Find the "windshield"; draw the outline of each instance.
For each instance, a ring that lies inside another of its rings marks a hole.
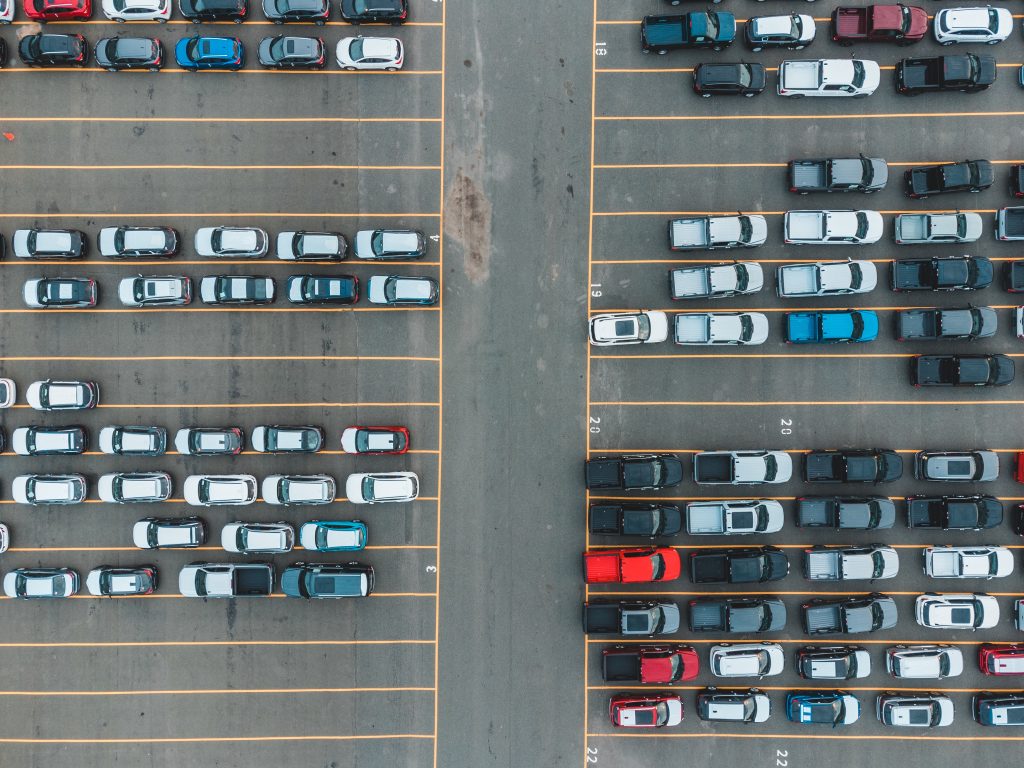
[[[650,557],[652,569],[652,580],[657,581],[663,578],[666,568],[666,564],[663,557],[659,554],[655,554]]]
[[[752,223],[749,217],[744,216],[739,218],[740,222],[741,241],[747,242],[751,240],[752,236]]]
[[[363,38],[357,38],[350,44],[349,53],[351,59],[358,61],[363,58]]]
[[[857,226],[856,235],[857,239],[862,239],[867,235],[868,229],[868,219],[865,213],[861,212],[857,212]]]
[[[740,315],[741,339],[749,341],[753,336],[753,322],[751,316],[746,314]]]
[[[269,49],[272,57],[277,60],[279,60],[287,57],[288,51],[287,45],[284,38],[276,38],[271,44]]]
[[[638,339],[645,340],[650,337],[651,329],[649,318],[645,313],[637,316],[637,327]]]
[[[863,332],[864,328],[863,316],[859,313],[854,313],[851,315],[852,327],[853,330],[852,334],[855,338],[860,336]]]
[[[766,481],[770,481],[776,478],[778,470],[778,462],[774,455],[769,454],[765,460]]]
[[[661,484],[662,478],[664,473],[664,469],[661,460],[656,459],[651,462],[652,476],[652,485],[657,486]]]
[[[759,631],[765,631],[769,629],[772,621],[772,613],[767,606],[759,606],[762,613],[762,619],[759,626]]]
[[[717,38],[720,28],[719,19],[717,13],[709,13],[706,14],[708,30],[713,38]]]
[[[863,275],[860,265],[856,264],[850,264],[851,284],[851,288],[856,289],[862,285]]]
[[[882,608],[879,603],[876,602],[871,604],[870,608],[872,617],[872,623],[874,628],[879,628],[883,622],[884,616]]]
[[[207,594],[206,583],[206,579],[207,573],[203,570],[199,570],[196,576],[196,583],[195,585],[197,594],[202,596]]]
[[[852,84],[858,88],[862,87],[865,81],[866,73],[862,62],[855,60],[853,63],[853,68],[854,72]]]
[[[681,655],[677,653],[673,653],[669,658],[670,662],[670,681],[674,682],[681,678],[683,670],[683,664]]]
[[[872,577],[874,579],[880,578],[884,572],[885,563],[884,554],[880,551],[876,551],[871,554],[873,566]]]
[[[749,273],[745,266],[741,265],[736,265],[736,286],[738,291],[743,291],[747,289],[749,285]]]

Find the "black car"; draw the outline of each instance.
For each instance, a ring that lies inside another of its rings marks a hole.
[[[393,25],[399,25],[408,20],[408,0],[341,0],[340,4],[341,16],[345,21],[355,25],[362,23],[387,22]]]
[[[356,562],[342,564],[332,563],[300,563],[288,567],[281,575],[281,588],[285,595],[292,597],[311,598],[329,598],[366,597],[372,593],[374,584],[374,572],[372,566]]]
[[[968,93],[980,92],[989,88],[995,81],[997,74],[997,66],[995,58],[991,56],[981,56],[968,53],[960,55],[951,55],[935,57],[902,59],[896,66],[894,82],[899,93],[909,96],[916,96],[923,93],[939,91],[958,91]]]
[[[258,49],[258,61],[264,67],[280,69],[323,69],[326,62],[326,49],[322,39],[311,37],[276,36],[264,38],[260,41]]]
[[[903,470],[902,459],[893,450],[859,449],[833,450],[809,451],[804,457],[803,480],[809,483],[880,483],[898,480],[902,475]]]
[[[1000,386],[1009,384],[1014,380],[1015,368],[1013,360],[1002,354],[994,355],[920,355],[911,359],[911,383],[915,386]]]
[[[0,39],[0,68],[5,67],[8,62],[8,50],[6,42],[2,39]]]
[[[291,275],[287,281],[287,297],[290,302],[297,304],[355,304],[359,299],[358,279],[350,275],[319,276],[315,275]]]
[[[994,180],[992,165],[988,160],[966,160],[960,162],[910,168],[904,174],[906,196],[915,199],[922,199],[934,194],[962,192],[980,192],[991,186]]]
[[[858,646],[808,646],[798,650],[796,654],[796,670],[800,677],[806,679],[838,679],[843,680],[858,677],[858,667],[866,665],[870,670],[870,659],[864,649]]]
[[[1019,693],[1001,692],[982,692],[972,696],[972,718],[982,726],[1015,726],[1024,725],[1024,696]]]
[[[38,308],[83,308],[95,306],[98,296],[96,281],[89,278],[41,278],[25,281],[23,292],[23,299],[28,306]]]
[[[589,508],[589,527],[592,534],[654,537],[678,535],[682,528],[682,515],[679,506],[666,504],[591,504]]]
[[[95,57],[97,65],[111,71],[134,69],[146,69],[157,72],[163,64],[163,48],[159,39],[142,37],[125,37],[123,38],[104,38],[98,41],[95,48]]]
[[[330,12],[330,0],[263,0],[263,10],[266,17],[276,24],[291,22],[312,23],[318,26],[322,26],[327,22]]]
[[[79,34],[57,34],[42,33],[24,36],[18,46],[19,57],[26,66],[42,67],[85,66],[89,60],[89,47],[84,37]]]
[[[751,51],[757,52],[769,48],[781,48],[791,50],[801,50],[813,41],[815,30],[812,20],[809,28],[805,28],[805,20],[810,17],[798,14],[776,16],[756,17],[748,19],[744,31],[744,41]]]
[[[183,17],[195,23],[219,21],[232,21],[236,23],[244,22],[248,11],[247,0],[179,0],[179,8]]]
[[[964,256],[934,256],[929,258],[897,260],[892,263],[890,288],[895,292],[910,291],[937,291],[976,290],[986,288],[992,283],[994,272],[991,261],[985,257]]]
[[[766,72],[764,66],[758,63],[703,63],[698,65],[694,71],[693,88],[696,93],[706,98],[716,95],[740,95],[751,97],[762,92],[765,88],[766,80]]]

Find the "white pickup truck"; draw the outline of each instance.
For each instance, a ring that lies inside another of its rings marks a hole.
[[[804,550],[804,577],[812,581],[833,581],[885,579],[895,577],[899,570],[899,560],[896,550],[891,547],[879,545],[847,546],[830,547],[818,546]]]
[[[670,293],[673,300],[696,298],[722,298],[759,292],[763,286],[763,271],[761,265],[755,262],[733,262],[731,263],[711,264],[675,269],[669,272]]]
[[[777,292],[780,297],[787,298],[867,293],[875,289],[877,282],[877,272],[874,262],[847,260],[845,261],[790,264],[780,267],[777,273]]]
[[[817,60],[786,60],[781,63],[778,74],[778,95],[796,98],[805,96],[822,97],[851,97],[858,98],[868,96],[876,90],[880,81],[880,67],[875,61],[851,59],[821,59]]]
[[[764,534],[779,532],[782,528],[784,521],[784,510],[781,503],[775,500],[761,499],[757,500],[737,500],[693,502],[686,505],[686,530],[689,535],[738,535],[759,533]]]
[[[930,547],[924,550],[924,574],[934,578],[981,578],[988,579],[1007,576],[1012,573],[1014,565],[1012,553],[1004,546],[944,546]]]
[[[769,331],[768,318],[762,313],[733,312],[735,313],[682,313],[676,315],[674,323],[674,340],[676,344],[685,345],[756,345],[764,343],[767,339]]]
[[[755,247],[763,244],[767,237],[767,222],[763,215],[739,215],[733,216],[705,216],[677,219],[668,221],[668,233],[671,250],[705,250],[746,247]]]
[[[804,245],[837,245],[868,244],[876,242],[881,238],[884,228],[882,216],[877,211],[863,210],[796,210],[786,212],[784,218],[784,240],[785,244]]]
[[[896,244],[960,243],[975,242],[981,237],[983,229],[983,220],[979,214],[971,212],[965,213],[936,213],[902,214],[896,217],[894,225],[894,236]]]

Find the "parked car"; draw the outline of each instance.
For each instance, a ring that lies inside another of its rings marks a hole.
[[[962,8],[945,8],[936,12],[933,24],[935,38],[941,45],[951,45],[955,43],[980,43],[995,44],[1005,39],[1011,34],[1013,27],[1013,19],[1009,10],[990,6]]]
[[[668,335],[668,319],[665,312],[641,310],[643,311],[604,314],[596,315],[590,319],[590,343],[596,346],[603,346],[648,343],[658,343],[666,340]]]
[[[597,535],[634,536],[651,538],[676,536],[680,531],[682,526],[681,512],[678,506],[669,504],[594,503],[589,505],[588,515],[590,532]]]
[[[734,216],[725,215],[701,216],[668,220],[668,235],[670,250],[708,250],[758,247],[767,240],[767,221],[763,215],[738,214]]]
[[[888,167],[886,161],[880,158],[870,158],[862,156],[855,158],[838,158],[793,160],[788,164],[789,182],[789,191],[804,195],[814,192],[847,192],[854,191],[869,194],[885,188],[888,180]]]
[[[972,496],[913,496],[907,498],[908,525],[912,528],[929,528],[945,530],[979,530],[990,529],[1001,525],[1003,518],[1003,504],[993,496],[974,495]]]
[[[275,24],[280,24],[288,22],[311,23],[321,27],[326,23],[330,14],[330,0],[263,0],[262,4],[264,15]]]
[[[78,230],[66,229],[17,229],[11,239],[13,253],[16,258],[41,259],[81,259],[88,253],[88,240],[84,233]]]
[[[285,231],[278,233],[276,240],[276,255],[278,259],[299,261],[303,260],[326,261],[339,261],[344,259],[348,251],[347,241],[339,232]]]
[[[333,503],[335,497],[336,485],[334,479],[327,475],[271,475],[264,478],[261,488],[263,501],[270,504],[291,506],[298,505],[320,505]]]
[[[105,17],[121,24],[127,21],[153,21],[157,23],[165,23],[170,17],[172,10],[172,0],[102,0],[102,10]]]
[[[314,453],[320,451],[324,442],[324,431],[318,426],[295,426],[261,425],[254,428],[250,435],[250,443],[253,450],[262,453]]]
[[[15,476],[11,482],[11,496],[16,503],[35,505],[70,505],[83,503],[87,495],[87,482],[84,476],[77,474],[56,475],[32,474]]]
[[[98,482],[98,495],[103,502],[123,504],[152,503],[167,501],[170,497],[173,489],[173,479],[167,472],[137,472],[135,473],[115,473],[102,475]]]
[[[690,579],[693,584],[752,583],[762,583],[780,580],[788,575],[790,568],[789,560],[785,553],[773,546],[700,550],[689,553]]]
[[[327,552],[355,551],[362,550],[366,545],[368,537],[367,525],[360,521],[330,521],[314,520],[304,523],[299,530],[299,542],[303,548],[310,551]]]
[[[976,290],[984,288],[991,284],[994,276],[992,264],[989,258],[965,256],[936,256],[920,259],[894,260],[891,265],[891,288],[894,292],[913,291],[937,291]]]
[[[785,627],[787,616],[785,604],[778,598],[697,598],[689,601],[689,630],[694,633],[709,632],[720,632],[745,635],[779,631]]]
[[[874,262],[848,259],[843,261],[822,261],[811,263],[803,262],[780,266],[776,273],[777,294],[782,298],[797,298],[868,293],[875,289],[877,282],[877,272]]]
[[[693,73],[693,91],[706,99],[716,95],[741,95],[745,97],[752,97],[764,91],[766,84],[766,70],[761,63],[699,63]]]
[[[673,487],[679,484],[683,478],[683,462],[673,454],[632,454],[623,456],[597,456],[585,461],[585,484],[588,489],[620,490],[648,490]]]
[[[785,656],[781,645],[777,643],[764,642],[758,643],[720,644],[711,647],[709,654],[709,670],[717,677],[762,677],[778,675],[783,671],[785,664]]]
[[[898,480],[902,475],[902,460],[896,452],[891,450],[860,449],[810,451],[804,455],[803,481],[810,483],[872,483],[876,484]]]
[[[840,691],[795,691],[787,693],[786,700],[787,717],[791,722],[803,724],[826,724],[833,727],[855,723],[860,718],[860,702],[854,695]]]
[[[292,275],[287,278],[286,287],[286,295],[289,302],[302,305],[349,305],[359,302],[359,283],[357,277],[350,275]]]
[[[637,645],[627,646],[619,644],[602,649],[602,677],[606,682],[652,684],[668,684],[691,680],[697,676],[699,668],[697,651],[691,646],[673,644],[661,645]]]
[[[840,680],[864,678],[871,674],[871,663],[870,654],[861,646],[817,646],[801,647],[796,654],[796,670],[803,679],[826,680]]]
[[[375,473],[351,473],[346,480],[346,496],[352,504],[370,504],[390,502],[407,502],[416,499],[419,493],[419,481],[415,472],[401,472]]]
[[[183,495],[187,504],[194,506],[233,505],[247,505],[253,503],[257,496],[257,485],[256,478],[250,475],[190,475],[186,477],[183,489]]]
[[[295,532],[293,527],[285,521],[266,523],[235,521],[224,526],[221,531],[221,546],[225,551],[248,554],[283,553],[291,551],[294,545]]]
[[[135,546],[142,549],[187,548],[201,547],[206,541],[206,529],[204,521],[198,517],[168,518],[149,517],[138,521],[133,525],[132,538]]]
[[[174,443],[176,451],[183,455],[238,455],[245,446],[245,438],[243,430],[239,427],[205,428],[192,427],[178,430],[175,436]]]
[[[928,30],[928,13],[922,7],[893,4],[889,5],[845,6],[836,8],[832,15],[832,39],[841,45],[848,46],[862,42],[895,42],[900,45],[908,45],[922,40]]]
[[[269,236],[265,230],[255,227],[204,227],[196,231],[194,238],[194,246],[197,256],[238,259],[263,258],[268,252]]]
[[[369,565],[353,562],[343,564],[337,563],[303,563],[299,562],[287,567],[281,577],[281,589],[288,597],[315,598],[328,598],[367,597],[372,593],[374,585],[374,569]]]
[[[833,546],[817,545],[803,550],[803,569],[805,578],[811,581],[839,581],[889,579],[895,577],[899,571],[899,559],[895,548],[878,544],[868,545],[837,545]]]
[[[68,598],[78,593],[81,584],[77,572],[69,568],[19,568],[4,574],[3,587],[5,595],[10,598],[34,599],[41,598]]]
[[[660,600],[637,601],[633,600],[592,600],[583,603],[582,620],[584,634],[615,634],[630,637],[652,637],[660,635],[671,635],[678,631],[680,622],[679,605],[672,601]]]
[[[48,379],[43,381],[36,381],[29,385],[26,391],[26,400],[32,409],[44,411],[67,410],[81,410],[95,408],[99,401],[99,386],[93,381],[56,381]]]
[[[984,726],[1007,726],[1024,725],[1024,694],[982,692],[974,695],[972,699],[972,716],[975,721]]]
[[[9,378],[0,378],[0,410],[9,408],[13,406],[16,400],[17,388],[15,382]]]
[[[195,23],[208,22],[231,21],[235,23],[242,23],[248,15],[248,7],[247,0],[178,0],[180,11],[183,17]]]
[[[238,71],[244,64],[244,51],[242,43],[238,38],[226,37],[211,37],[195,36],[179,40],[175,47],[175,56],[177,65],[186,71],[215,70]]]
[[[882,496],[866,496],[862,497],[802,497],[797,499],[797,510],[796,521],[798,527],[829,527],[839,530],[871,530],[892,528],[895,522],[896,508],[892,499]]]
[[[805,96],[818,97],[849,97],[860,98],[868,96],[876,90],[880,81],[880,68],[876,61],[853,59],[821,59],[817,60],[784,60],[779,67],[777,92],[781,96],[800,98]]]
[[[1002,386],[1012,383],[1015,375],[1015,366],[1013,360],[1005,355],[919,355],[911,358],[910,380],[914,386],[955,386],[959,387]]]
[[[781,48],[791,50],[800,50],[811,44],[815,38],[816,29],[813,17],[809,15],[792,13],[787,15],[749,17],[744,28],[744,40],[751,51],[758,52],[767,48]]]
[[[272,594],[274,583],[274,568],[271,562],[216,563],[193,562],[179,570],[178,581],[179,592],[182,596],[221,599],[230,599],[238,597],[266,597]]]
[[[86,586],[90,594],[94,596],[125,596],[150,594],[154,592],[157,586],[157,572],[155,566],[147,565],[132,567],[116,567],[104,565],[91,570],[87,575]]]
[[[18,43],[18,51],[21,62],[30,67],[85,67],[89,60],[89,45],[82,34],[61,34],[41,33],[23,36]],[[90,0],[84,0],[87,4]]]
[[[896,678],[903,679],[942,679],[959,676],[963,670],[963,656],[960,649],[950,645],[901,645],[886,648],[886,668],[889,674]]]
[[[673,342],[679,345],[761,345],[767,340],[769,333],[769,323],[766,315],[759,312],[708,312],[704,313],[679,313],[674,317]]]
[[[966,160],[961,162],[949,163],[927,166],[911,167],[904,172],[905,190],[907,196],[914,199],[924,199],[934,194],[962,192],[980,192],[990,187],[994,181],[993,167],[989,160]]]
[[[734,485],[757,484],[777,484],[789,482],[792,474],[792,457],[784,451],[754,450],[740,451],[727,451],[701,451],[694,454],[693,469],[693,479],[696,484],[729,484]]]
[[[344,452],[349,454],[398,455],[408,452],[410,443],[409,430],[402,426],[354,426],[344,429],[341,438],[341,447]]]
[[[896,91],[909,97],[931,92],[956,91],[967,93],[974,93],[986,90],[996,81],[997,67],[995,57],[968,54],[903,59],[897,63],[895,70]]]
[[[897,607],[893,598],[877,593],[834,599],[813,598],[801,606],[804,632],[810,636],[819,635],[869,633],[890,629],[896,626],[898,617]]]
[[[988,338],[995,335],[998,325],[998,318],[995,310],[990,307],[977,307],[971,306],[967,308],[922,308],[901,310],[897,313],[896,334],[897,341],[914,340],[971,340]]]
[[[1017,643],[1008,645],[996,644],[982,644],[978,651],[978,665],[981,672],[986,675],[1009,676],[1024,675],[1024,644]]]
[[[22,0],[21,5],[26,17],[32,21],[43,23],[50,21],[64,21],[84,19],[90,19],[92,12],[92,5],[91,0]]]
[[[326,64],[326,48],[323,40],[316,37],[277,36],[262,38],[258,46],[258,60],[261,66],[273,69],[303,69],[316,70],[323,69]]]
[[[372,275],[369,279],[367,297],[370,303],[394,306],[430,306],[436,304],[439,298],[439,290],[437,282],[430,277]]]
[[[609,714],[612,725],[618,727],[637,728],[670,727],[679,725],[683,719],[683,705],[681,697],[675,693],[655,694],[623,694],[612,695],[609,705]]]
[[[669,271],[670,296],[673,300],[690,299],[723,298],[758,293],[763,286],[763,269],[758,262],[737,262],[682,267]]]
[[[697,695],[697,715],[703,721],[757,723],[768,721],[770,715],[770,698],[758,689],[753,688],[739,691],[720,691],[713,687],[707,687]]]
[[[98,298],[98,288],[95,280],[90,278],[72,278],[41,278],[26,280],[23,289],[23,296],[26,306],[34,308],[48,308],[63,309],[88,308],[96,305]]]
[[[996,452],[985,450],[956,452],[950,451],[921,451],[915,455],[914,474],[916,479],[951,482],[985,482],[995,480],[999,473],[999,460]]]
[[[643,17],[640,29],[641,53],[649,53],[666,54],[673,50],[693,48],[708,48],[719,51],[727,47],[734,41],[736,34],[736,19],[732,13],[711,11],[690,12],[685,14],[648,16]]]
[[[422,258],[426,254],[427,242],[423,232],[416,230],[377,229],[375,230],[359,230],[354,237],[353,253],[357,259],[375,260],[413,260]]]
[[[785,514],[781,503],[773,499],[746,499],[729,499],[697,502],[691,502],[686,505],[686,530],[689,535],[734,535],[775,533],[783,528]],[[594,507],[592,506],[592,521]]]
[[[162,427],[132,426],[108,426],[101,429],[98,438],[98,447],[102,453],[116,455],[159,456],[166,452],[167,436],[166,429]]]
[[[784,213],[784,243],[795,245],[843,245],[870,244],[878,241],[883,234],[884,224],[880,212],[868,210],[795,210]]]
[[[1024,240],[1024,207],[1016,206],[997,209],[995,221],[996,227],[995,235],[997,240],[1004,241],[1019,241]]]
[[[164,53],[161,41],[157,38],[143,37],[114,37],[100,39],[95,45],[95,59],[98,66],[113,72],[124,70],[146,69],[150,71],[160,71],[164,61]]]
[[[340,0],[340,10],[342,19],[351,24],[386,22],[397,26],[408,20],[408,0]]]
[[[200,284],[200,298],[204,303],[214,305],[226,304],[231,305],[258,305],[274,303],[275,297],[275,286],[273,278],[257,276],[221,275],[204,277]]]
[[[952,725],[954,719],[953,702],[947,696],[936,693],[904,695],[889,692],[878,696],[876,700],[876,714],[879,721],[884,725],[900,727],[936,727]]]
[[[979,214],[973,212],[957,213],[936,213],[902,214],[896,216],[894,224],[894,237],[896,244],[966,243],[978,241],[984,228]]]
[[[785,342],[792,344],[819,343],[866,343],[877,339],[879,325],[877,313],[871,310],[825,310],[823,311],[789,312],[785,314]]]
[[[977,593],[971,594],[963,593],[945,594],[927,593],[917,597],[915,603],[915,617],[918,624],[927,628],[950,629],[968,629],[972,630],[992,628],[998,625],[1000,612],[998,601],[993,596]]]
[[[929,546],[923,551],[925,575],[934,578],[1000,578],[1008,576],[1013,572],[1014,559],[1010,550],[1005,547],[988,545],[956,546]]]
[[[404,62],[404,47],[400,39],[392,37],[368,37],[358,36],[341,38],[336,47],[336,60],[340,68],[352,71],[387,71],[392,72],[402,69]]]
[[[98,236],[99,251],[102,256],[110,258],[149,258],[172,257],[178,252],[180,239],[177,231],[169,227],[149,227],[120,226],[102,228]]]
[[[83,453],[88,445],[88,436],[83,426],[49,427],[35,425],[16,428],[11,435],[11,448],[15,454],[26,456],[55,455],[75,455]]]
[[[118,296],[122,305],[136,308],[174,306],[185,306],[191,303],[192,295],[191,278],[184,276],[149,276],[139,275],[131,278],[123,278],[118,285]]]

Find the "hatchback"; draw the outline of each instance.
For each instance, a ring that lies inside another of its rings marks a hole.
[[[951,45],[955,43],[983,43],[994,44],[1009,37],[1013,28],[1013,17],[1008,9],[989,6],[984,7],[950,8],[939,10],[935,15],[933,26],[935,39],[943,45]]]
[[[713,687],[707,687],[697,695],[697,714],[700,719],[706,721],[754,723],[766,722],[770,716],[770,701],[767,695],[755,688],[739,691],[720,691]]]
[[[142,69],[157,71],[161,69],[163,62],[163,47],[160,39],[143,37],[126,37],[122,38],[101,38],[95,46],[95,57],[97,65],[113,72],[124,70]]]
[[[119,23],[123,23],[127,21],[154,21],[158,23],[165,23],[171,15],[172,5],[171,0],[103,0],[102,5],[103,14],[108,18]]]
[[[344,20],[352,24],[385,22],[395,25],[403,24],[408,18],[408,0],[341,0],[340,5],[341,15]]]
[[[12,379],[6,378],[0,378],[0,409],[10,408],[15,403],[17,390],[15,383]]]
[[[247,0],[179,0],[179,8],[183,17],[195,23],[223,21],[231,21],[235,23],[240,23],[244,21],[248,11]]]
[[[78,230],[52,229],[19,229],[14,232],[12,239],[12,249],[15,257],[33,259],[79,259],[84,257],[88,250],[88,241],[84,233]]]
[[[173,518],[159,518],[151,517],[140,520],[134,524],[132,532],[133,543],[136,547],[145,549],[182,548],[193,548],[201,546],[206,543],[206,529],[204,521],[197,517]]]
[[[744,40],[751,51],[757,52],[767,48],[782,48],[790,50],[800,50],[812,43],[815,37],[816,29],[813,17],[801,14],[756,17],[750,18],[745,26]]]
[[[276,36],[263,38],[258,45],[258,60],[261,66],[277,69],[323,69],[326,62],[326,50],[323,40],[315,37]]]
[[[98,243],[100,254],[105,257],[118,259],[135,258],[172,257],[178,252],[180,239],[176,230],[169,227],[145,227],[119,226],[101,228],[98,237]]]
[[[786,710],[788,719],[794,723],[828,725],[833,727],[855,723],[860,718],[860,702],[854,695],[841,691],[793,691],[786,695]]]
[[[987,675],[1024,675],[1024,644],[1019,643],[1010,645],[983,644],[978,650],[978,665],[981,672]]]
[[[353,562],[343,564],[325,563],[299,563],[289,566],[281,575],[281,588],[286,596],[308,598],[331,598],[366,597],[372,593],[374,584],[374,571],[371,565]]]
[[[374,455],[397,454],[403,454],[407,452],[409,447],[409,432],[407,428],[400,426],[389,427],[379,426],[355,426],[344,429],[341,439],[342,450],[349,454],[369,454]]]
[[[89,19],[92,13],[92,7],[91,0],[22,0],[22,7],[27,18],[33,21],[44,23],[55,20],[62,20]]]
[[[177,452],[184,455],[238,455],[242,450],[245,443],[244,433],[240,427],[227,427],[223,428],[185,428],[178,430],[175,436],[174,443]]]
[[[912,695],[902,695],[890,692],[878,696],[876,700],[876,714],[879,721],[884,725],[896,727],[923,727],[928,728],[952,725],[954,718],[953,702],[947,696],[933,693]]]
[[[429,306],[437,303],[439,294],[437,282],[430,277],[396,276],[375,275],[370,277],[368,288],[368,298],[371,303],[396,306],[405,305],[412,305]]]
[[[165,428],[152,426],[108,426],[101,429],[98,438],[98,447],[102,453],[113,455],[159,456],[165,454],[167,441],[167,433]]]
[[[357,303],[359,298],[358,278],[351,275],[290,275],[286,283],[286,294],[288,301],[294,304],[313,305],[327,304],[338,305],[347,305]]]
[[[173,488],[173,480],[167,472],[149,472],[147,473],[114,473],[102,475],[98,482],[98,494],[101,500],[108,503],[127,504],[164,502],[170,498]]]
[[[275,285],[272,278],[263,276],[220,275],[204,277],[200,284],[200,297],[203,303],[214,305],[225,304],[238,304],[257,305],[274,303],[275,297]]]
[[[931,451],[920,451],[915,458],[914,474],[917,479],[924,480],[952,482],[985,482],[997,479],[999,472],[999,457],[995,452],[986,450],[957,452]]]
[[[263,0],[262,4],[264,13],[267,18],[276,24],[281,24],[287,22],[312,23],[318,26],[326,25],[330,12],[330,0]]]
[[[307,550],[325,552],[348,551],[355,551],[363,549],[366,545],[368,533],[366,524],[360,521],[326,521],[314,520],[303,524],[299,531],[299,540],[302,547]]]
[[[37,381],[30,384],[26,391],[26,398],[30,407],[36,410],[50,411],[59,410],[79,410],[95,408],[98,403],[99,397],[99,387],[95,382],[87,381],[57,381],[49,380]]]
[[[242,42],[238,38],[196,36],[179,40],[175,47],[175,56],[178,66],[188,71],[212,70],[238,71],[244,64],[244,50]]]
[[[778,643],[760,643],[724,644],[714,646],[710,649],[709,660],[711,672],[718,677],[760,677],[777,675],[783,671],[785,660],[783,649]]]
[[[340,39],[336,47],[336,59],[339,67],[351,71],[361,70],[396,71],[403,67],[404,59],[404,49],[401,41],[397,38],[383,37],[367,37],[360,36]]]
[[[26,305],[33,308],[51,308],[60,309],[87,308],[95,306],[98,299],[98,290],[96,280],[89,278],[38,278],[26,281],[23,288],[23,297]]]
[[[50,475],[34,474],[17,476],[12,480],[11,494],[15,503],[35,505],[72,505],[84,502],[87,495],[87,482],[85,477],[77,474],[61,475]]]
[[[693,90],[706,99],[716,95],[742,95],[749,98],[762,92],[766,84],[766,72],[764,66],[758,63],[701,63],[695,68],[693,78]]]
[[[378,260],[410,260],[422,258],[426,252],[426,236],[418,230],[377,229],[357,231],[354,241],[354,253],[357,259]]]
[[[320,450],[324,441],[324,433],[320,427],[312,426],[294,426],[260,425],[253,429],[250,436],[250,443],[253,450],[262,453],[314,453]]]
[[[294,545],[294,529],[289,523],[282,521],[271,523],[260,523],[236,521],[223,526],[221,533],[221,546],[227,552],[251,554],[260,553],[283,553],[291,551]]]
[[[590,343],[596,346],[659,343],[668,339],[668,316],[664,311],[645,310],[637,312],[612,313],[597,315],[592,318],[589,325],[589,335]]]
[[[975,721],[984,726],[1011,726],[1024,725],[1024,695],[1019,694],[982,692],[974,695],[972,699],[972,715]]]
[[[349,475],[346,481],[346,496],[351,503],[360,504],[370,504],[392,502],[408,502],[417,498],[419,488],[417,475],[412,472],[391,472],[387,473],[357,473]]]
[[[235,505],[250,505],[257,499],[257,479],[251,475],[191,475],[186,477],[183,489],[183,495],[187,504],[194,506]]]
[[[870,655],[864,648],[857,646],[812,646],[799,649],[796,655],[796,670],[800,677],[807,679],[842,680],[868,677],[871,671],[871,662]]]
[[[52,67],[85,66],[89,59],[89,45],[81,34],[35,34],[22,37],[18,44],[19,57],[25,65],[32,67]]]
[[[155,566],[149,565],[133,567],[115,567],[104,565],[94,569],[87,574],[86,585],[89,593],[95,596],[124,596],[150,594],[154,592],[157,586],[157,572]]]
[[[232,258],[262,258],[268,253],[269,236],[265,230],[255,227],[204,227],[196,231],[194,238],[194,245],[197,255],[205,257]]]
[[[896,645],[886,649],[886,669],[893,677],[903,679],[942,679],[960,675],[963,670],[963,656],[960,649],[947,645]]]
[[[270,475],[263,480],[261,490],[263,501],[269,504],[290,506],[301,505],[321,505],[333,503],[336,493],[335,479],[327,475]]]
[[[87,449],[88,441],[86,430],[82,426],[46,427],[34,426],[16,428],[11,436],[11,447],[15,454],[26,456],[51,455],[75,455],[83,453]]]
[[[348,249],[346,239],[340,233],[331,232],[285,231],[278,233],[276,240],[276,255],[278,259],[289,260],[339,261],[344,259]]]
[[[79,575],[74,570],[67,568],[22,568],[6,573],[3,582],[4,593],[11,598],[33,599],[40,598],[67,598],[77,593],[80,587]]]

